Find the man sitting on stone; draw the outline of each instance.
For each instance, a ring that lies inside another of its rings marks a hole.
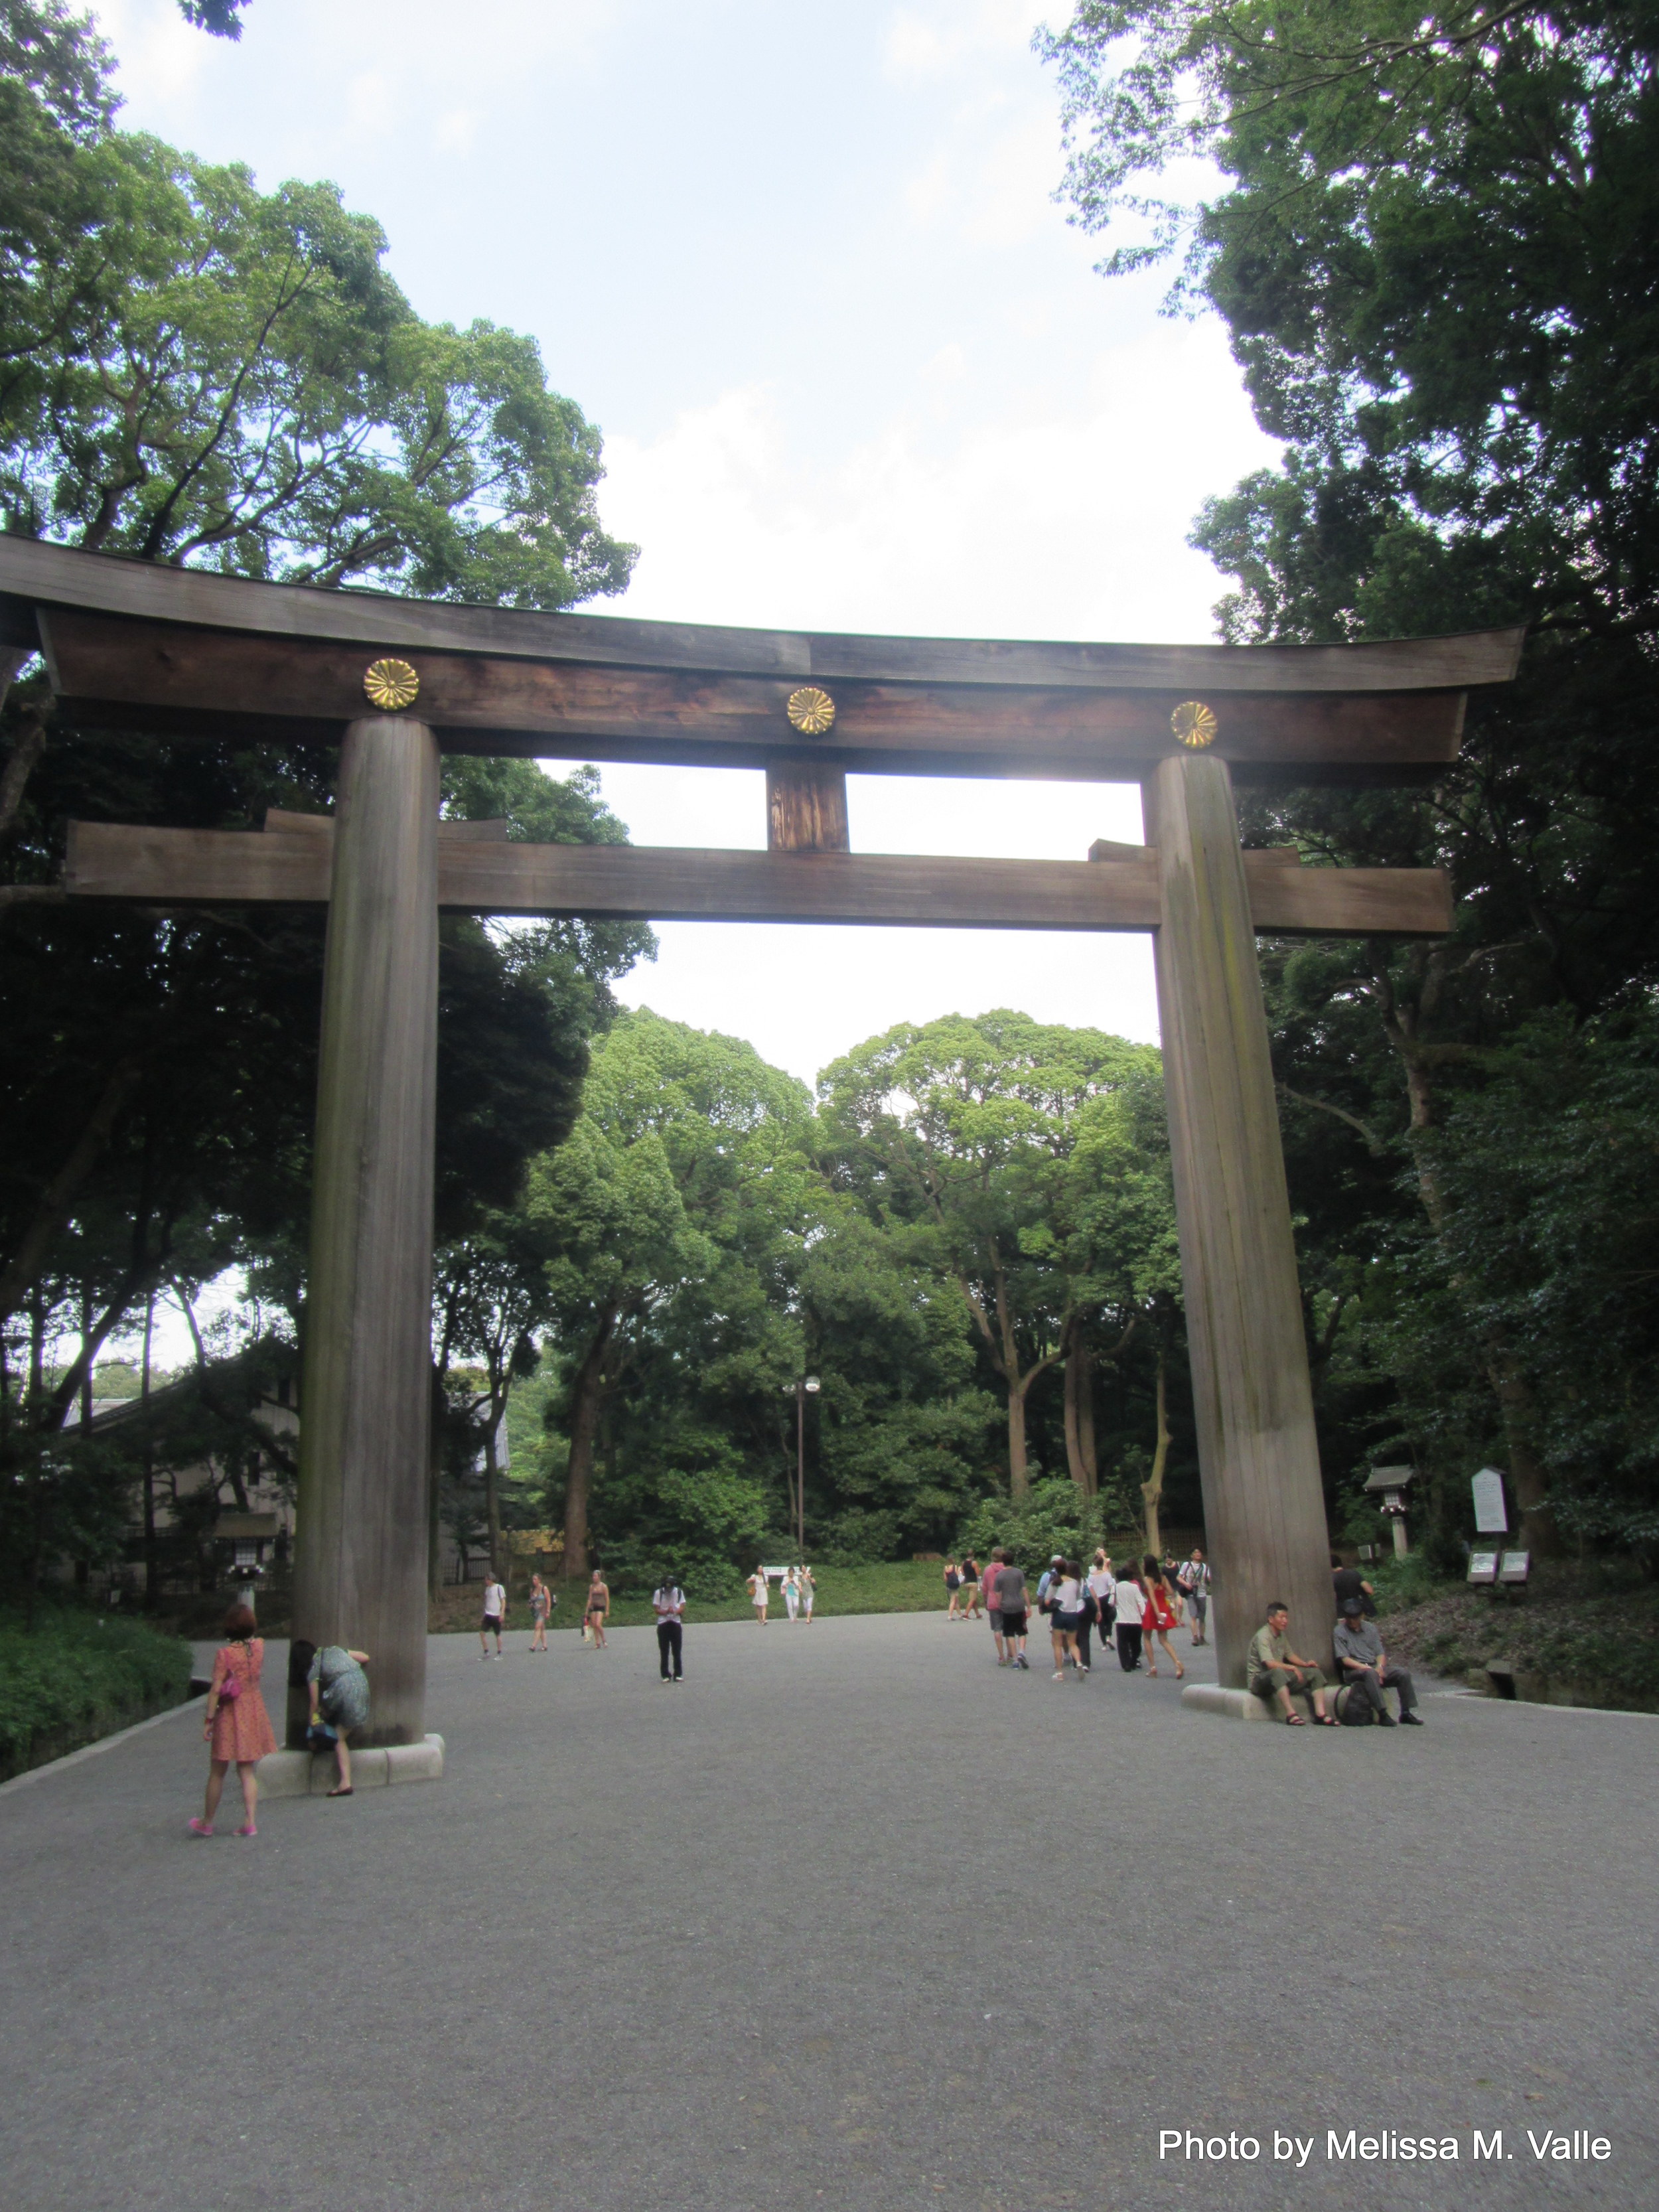
[[[1250,1692],[1267,1701],[1275,1702],[1285,1723],[1300,1727],[1307,1724],[1292,1703],[1294,1694],[1307,1694],[1319,1725],[1336,1725],[1325,1707],[1326,1679],[1319,1667],[1292,1651],[1287,1640],[1288,1607],[1277,1599],[1268,1607],[1265,1626],[1255,1632],[1249,1646],[1247,1680]]]
[[[1422,1725],[1416,1711],[1417,1696],[1409,1670],[1391,1661],[1384,1650],[1377,1622],[1364,1616],[1362,1601],[1355,1595],[1342,1601],[1341,1618],[1334,1632],[1334,1651],[1352,1697],[1364,1697],[1372,1707],[1377,1724],[1389,1728],[1397,1724],[1387,1708],[1383,1691],[1392,1687],[1398,1692],[1401,1724]]]

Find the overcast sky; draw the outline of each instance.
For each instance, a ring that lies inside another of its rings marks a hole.
[[[1220,579],[1183,541],[1199,503],[1275,454],[1254,426],[1218,325],[1159,318],[1160,279],[1106,284],[1053,196],[1060,165],[1054,84],[1029,50],[1042,0],[842,0],[834,9],[738,0],[252,0],[239,45],[185,27],[173,0],[109,0],[97,10],[119,54],[125,120],[214,159],[246,160],[267,188],[290,176],[332,179],[389,234],[392,270],[427,317],[493,319],[537,336],[551,378],[605,432],[605,523],[643,549],[633,587],[604,611],[700,621],[929,634],[1194,641],[1209,638]],[[628,1001],[742,1036],[803,1078],[892,1022],[1003,1006],[1154,1039],[1150,953],[1145,939],[678,924],[661,930],[662,957],[622,987]],[[850,791],[854,848],[1081,858],[1095,836],[1139,836],[1138,798],[1123,787],[857,778]],[[605,792],[639,843],[763,845],[763,779],[749,772],[606,769]]]

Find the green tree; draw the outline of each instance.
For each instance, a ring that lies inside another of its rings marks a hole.
[[[626,1373],[658,1351],[665,1331],[692,1305],[721,1319],[716,1341],[701,1346],[706,1382],[721,1364],[753,1358],[752,1332],[731,1326],[732,1313],[758,1306],[763,1329],[768,1302],[744,1251],[799,1219],[809,1170],[808,1103],[804,1089],[737,1040],[702,1034],[644,1011],[623,1015],[595,1047],[579,1120],[568,1139],[532,1170],[526,1205],[553,1244],[548,1274],[558,1342],[568,1369],[564,1561],[567,1576],[587,1571],[590,1502],[600,1421]]]
[[[1473,704],[1462,761],[1425,793],[1281,794],[1243,810],[1249,836],[1297,842],[1312,860],[1448,866],[1460,896],[1455,934],[1445,944],[1267,949],[1294,1200],[1304,1215],[1323,1442],[1346,1457],[1401,1432],[1405,1402],[1425,1406],[1413,1375],[1444,1371],[1453,1346],[1467,1386],[1486,1394],[1535,1549],[1553,1542],[1552,1503],[1570,1514],[1583,1465],[1553,1446],[1562,1378],[1538,1363],[1515,1313],[1450,1260],[1457,1151],[1504,1039],[1561,1007],[1568,1021],[1529,1030],[1534,1054],[1565,1054],[1571,1030],[1644,1001],[1659,971],[1658,799],[1644,759],[1659,623],[1659,439],[1654,224],[1659,17],[1650,5],[1452,5],[1414,10],[1391,0],[1213,7],[1182,0],[1083,1],[1043,45],[1060,72],[1073,153],[1068,183],[1079,221],[1110,236],[1109,271],[1185,249],[1177,293],[1224,316],[1260,421],[1286,444],[1284,463],[1209,503],[1194,538],[1238,584],[1218,611],[1230,640],[1360,638],[1525,622],[1530,638],[1516,685]],[[1402,1165],[1437,1252],[1437,1310],[1395,1301],[1374,1261],[1411,1243],[1394,1177]],[[1214,162],[1219,189],[1182,207],[1160,181],[1192,154]],[[1416,1420],[1406,1444],[1450,1483],[1455,1449],[1443,1428]]]
[[[1042,1025],[1004,1010],[970,1021],[955,1016],[921,1027],[902,1024],[830,1066],[819,1080],[825,1121],[842,1153],[845,1176],[880,1222],[909,1226],[965,1302],[984,1356],[1006,1395],[1008,1479],[1016,1501],[1029,1489],[1028,1399],[1036,1382],[1066,1357],[1077,1333],[1104,1304],[1103,1275],[1127,1258],[1103,1187],[1124,1164],[1121,1140],[1129,1124],[1086,1119],[1090,1107],[1156,1070],[1157,1053],[1099,1033]],[[1074,1157],[1085,1128],[1097,1185]]]
[[[86,22],[61,6],[0,0],[0,509],[7,529],[174,564],[553,609],[623,584],[632,556],[598,525],[599,434],[548,387],[533,343],[481,322],[464,331],[422,323],[383,271],[384,237],[325,185],[260,194],[244,169],[206,166],[115,126],[109,52]],[[100,1346],[162,1284],[212,1258],[252,1269],[299,1328],[323,918],[270,910],[170,916],[76,911],[56,890],[68,817],[254,829],[270,805],[325,811],[335,763],[323,750],[130,738],[52,713],[41,678],[27,675],[5,702],[0,815],[0,996],[9,1046],[0,1076],[0,1451],[63,1461],[62,1425]],[[507,933],[453,917],[441,926],[439,1235],[461,1240],[516,1198],[527,1158],[560,1140],[574,1116],[589,1034],[610,1015],[609,982],[651,945],[637,925],[568,923]],[[622,838],[588,772],[559,786],[530,763],[453,762],[445,769],[447,811],[505,816],[510,836],[578,841]],[[78,1332],[80,1357],[49,1374],[43,1348]],[[19,645],[0,669],[8,682],[25,659]]]

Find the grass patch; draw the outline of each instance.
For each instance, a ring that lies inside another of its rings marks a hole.
[[[871,1562],[856,1566],[814,1566],[817,1590],[815,1609],[817,1617],[947,1610],[942,1561]],[[476,1632],[480,1617],[482,1583],[445,1589],[430,1611],[432,1632]],[[688,1625],[753,1620],[747,1594],[737,1599],[689,1604],[686,1615]],[[583,1586],[556,1585],[561,1601],[551,1620],[554,1630],[580,1629]],[[613,1602],[611,1619],[613,1626],[648,1626],[655,1620],[648,1598],[619,1598]],[[532,1624],[527,1600],[515,1573],[508,1613],[508,1627],[529,1629]],[[772,1620],[787,1618],[775,1584],[771,1601]]]
[[[42,1764],[185,1700],[192,1670],[190,1644],[138,1620],[121,1620],[71,1608],[40,1607],[31,1626],[19,1611],[0,1612],[0,1780]]]

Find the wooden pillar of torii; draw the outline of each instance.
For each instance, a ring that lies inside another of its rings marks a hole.
[[[1450,892],[1439,872],[1306,868],[1293,853],[1241,851],[1231,781],[1422,781],[1456,756],[1467,689],[1513,676],[1518,631],[1348,647],[1166,647],[820,636],[507,612],[247,583],[0,539],[0,644],[43,651],[55,690],[88,727],[343,744],[333,817],[271,816],[262,834],[74,824],[64,878],[72,896],[169,906],[327,901],[329,912],[302,1406],[295,1632],[364,1644],[375,1653],[375,1741],[417,1741],[423,1729],[427,1439],[438,911],[1153,932],[1183,1277],[1222,1682],[1242,1684],[1245,1644],[1271,1595],[1289,1602],[1302,1643],[1328,1655],[1331,1607],[1325,1510],[1255,934],[1425,935],[1449,928]],[[437,819],[441,750],[766,769],[769,830],[766,852],[519,845]],[[1147,812],[1146,846],[1096,845],[1088,861],[1059,864],[853,854],[848,848],[847,771],[1139,781]]]

